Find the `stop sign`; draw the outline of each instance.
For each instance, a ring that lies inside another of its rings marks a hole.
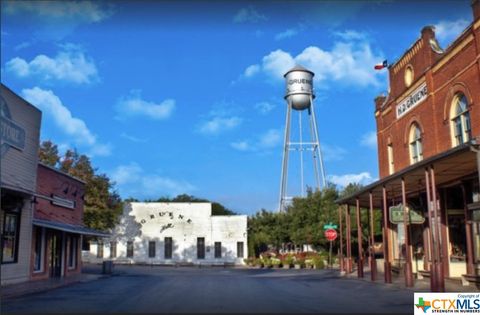
[[[327,240],[332,241],[334,241],[337,237],[337,231],[334,229],[329,229],[325,230],[324,234],[327,239]]]

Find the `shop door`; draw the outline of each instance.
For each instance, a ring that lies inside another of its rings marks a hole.
[[[58,232],[51,232],[50,237],[50,256],[49,263],[50,277],[61,277],[62,259],[62,234]]]

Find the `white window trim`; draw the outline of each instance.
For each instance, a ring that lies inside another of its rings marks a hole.
[[[40,260],[40,268],[39,270],[35,270],[32,272],[36,274],[40,273],[43,273],[45,268],[44,257],[45,259],[45,228],[41,227],[36,227],[39,228],[40,228],[42,232],[41,233],[41,241]]]

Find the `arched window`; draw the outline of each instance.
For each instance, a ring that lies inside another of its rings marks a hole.
[[[466,142],[471,139],[471,132],[470,115],[468,109],[466,96],[463,94],[457,94],[454,98],[451,110],[451,119],[452,141],[452,146],[456,146]]]
[[[410,157],[411,164],[413,164],[422,160],[423,160],[423,148],[422,144],[421,131],[418,125],[414,123],[411,126],[409,135],[409,139]]]

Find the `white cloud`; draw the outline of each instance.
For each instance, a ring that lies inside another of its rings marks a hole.
[[[295,61],[293,57],[288,53],[278,49],[263,57],[262,62],[262,70],[268,74],[275,78],[282,79],[284,74],[290,69],[295,66]]]
[[[147,139],[140,138],[133,136],[130,135],[124,132],[120,135],[120,136],[124,138],[133,142],[139,143],[143,143],[147,142]]]
[[[268,20],[266,19],[268,18],[264,15],[259,13],[253,6],[248,6],[250,7],[243,8],[238,11],[234,17],[233,20],[234,23],[245,23],[249,22],[251,23],[255,23]]]
[[[251,144],[248,140],[244,140],[230,143],[231,147],[239,151],[249,151],[253,152],[264,151],[271,149],[281,144],[282,140],[282,135],[281,130],[277,129],[269,129],[264,133],[258,136]]]
[[[380,84],[377,78],[378,72],[372,71],[372,67],[380,60],[386,59],[380,54],[374,54],[368,41],[363,41],[354,40],[350,41],[336,41],[331,50],[325,50],[316,46],[311,46],[304,49],[300,54],[293,56],[288,52],[279,49],[271,52],[262,58],[260,70],[255,73],[264,73],[267,77],[277,80],[283,79],[283,75],[297,63],[311,70],[315,73],[314,79],[318,83],[332,82],[364,87],[371,86],[379,86]]]
[[[374,149],[377,149],[377,135],[375,131],[370,131],[361,136],[360,144],[367,147]]]
[[[242,118],[235,116],[229,117],[215,116],[208,120],[201,123],[198,128],[199,132],[206,135],[215,135],[220,133],[226,131],[233,129],[240,125],[242,122]]]
[[[470,22],[465,19],[459,19],[454,21],[447,21],[443,20],[436,24],[435,25],[435,32],[436,36],[444,45],[448,44],[459,35],[463,32]]]
[[[246,77],[250,77],[259,72],[260,68],[260,66],[256,64],[255,64],[246,68],[245,73],[244,71],[244,76]]]
[[[288,29],[283,32],[281,32],[275,35],[275,40],[279,40],[286,39],[296,36],[298,34],[298,30],[296,29]]]
[[[334,161],[343,160],[343,159],[347,153],[347,151],[343,148],[335,145],[321,144],[321,147],[324,161]]]
[[[364,185],[366,185],[374,181],[374,179],[369,172],[362,172],[358,174],[333,175],[327,176],[328,180],[333,183],[340,186],[344,187],[351,183],[358,183]]]
[[[261,135],[259,140],[258,145],[261,148],[265,148],[265,149],[274,147],[280,144],[282,139],[281,135],[281,131],[277,129],[269,129],[265,134]]]
[[[73,142],[80,145],[88,146],[91,150],[90,155],[106,156],[111,154],[111,146],[108,144],[104,144],[98,143],[97,138],[89,129],[84,121],[73,116],[69,109],[63,104],[59,97],[54,94],[51,90],[44,90],[38,87],[35,87],[31,89],[23,89],[21,95],[29,102],[40,109],[43,113],[49,117],[51,117],[59,129],[72,138]]]
[[[12,15],[20,13],[31,13],[47,19],[61,19],[89,23],[99,22],[109,17],[112,13],[111,7],[107,8],[98,2],[90,1],[5,1],[5,5],[4,9],[6,14]]]
[[[116,109],[118,113],[118,118],[125,118],[131,116],[145,116],[155,120],[163,120],[169,118],[172,114],[175,108],[175,100],[171,99],[168,99],[158,103],[143,100],[141,97],[141,92],[137,90],[132,90],[129,96],[120,98],[116,105]]]
[[[268,102],[260,102],[256,104],[255,104],[254,108],[260,113],[264,115],[269,113],[271,111],[276,107],[276,105]]]
[[[184,193],[188,193],[195,190],[195,186],[185,181],[174,179],[150,172],[145,171],[141,166],[134,162],[128,164],[119,166],[111,172],[111,178],[117,185],[120,192],[124,197],[129,196],[137,198],[156,198],[167,195],[176,195]]]
[[[347,30],[345,31],[340,31],[334,32],[334,35],[346,41],[359,40],[366,40],[368,37],[366,33],[360,32],[353,30]]]
[[[250,147],[247,141],[239,141],[237,142],[233,142],[229,145],[235,149],[239,151],[246,151],[250,150]]]
[[[64,46],[65,50],[60,52],[53,58],[43,55],[38,55],[29,62],[19,57],[15,57],[6,63],[6,70],[14,74],[19,77],[29,77],[34,76],[47,81],[55,80],[72,82],[78,84],[86,84],[95,82],[99,80],[97,69],[95,64],[91,58],[87,58],[81,50],[77,47],[71,45]]]

